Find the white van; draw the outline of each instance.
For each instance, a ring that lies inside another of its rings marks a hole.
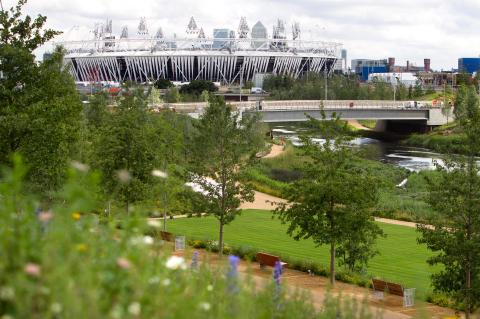
[[[263,89],[258,87],[252,87],[251,90],[251,94],[260,94],[264,93]]]

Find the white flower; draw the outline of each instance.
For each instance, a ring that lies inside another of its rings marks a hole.
[[[186,270],[187,268],[187,266],[184,258],[176,256],[170,256],[166,263],[166,267],[170,269],[176,270],[179,269]]]
[[[154,285],[159,283],[160,282],[160,278],[156,276],[151,278],[148,281],[149,284]]]
[[[207,291],[211,292],[212,290],[213,292],[213,286],[212,285],[208,285],[207,287]]]
[[[149,226],[156,228],[160,228],[162,225],[162,224],[159,220],[149,219],[151,220],[147,220],[149,221],[147,222]]]
[[[147,245],[151,245],[155,242],[154,241],[153,237],[149,236],[144,236],[143,239],[143,243]]]
[[[15,295],[15,292],[13,288],[8,286],[3,286],[5,287],[0,287],[0,299],[5,300],[10,300],[14,299]]]
[[[130,239],[129,243],[133,246],[148,245],[152,245],[154,242],[154,238],[150,236],[135,236]]]
[[[13,319],[15,318],[10,315],[6,314],[1,317],[0,318],[1,319]]]
[[[207,302],[201,302],[199,305],[200,308],[205,311],[209,311],[211,309],[211,305]]]
[[[128,311],[131,315],[136,316],[140,315],[141,311],[141,306],[139,302],[132,302],[128,307]]]
[[[58,314],[62,312],[63,309],[61,304],[57,303],[53,303],[50,308],[51,310],[54,314]]]
[[[167,278],[162,281],[162,285],[165,286],[165,287],[170,285],[171,281],[169,278]]]
[[[131,180],[131,176],[129,172],[126,170],[120,170],[118,171],[117,172],[117,176],[121,183],[127,183]]]
[[[80,162],[76,161],[74,161],[71,163],[72,167],[81,172],[87,172],[89,170],[89,166]]]
[[[112,308],[112,310],[110,312],[110,316],[115,319],[119,319],[123,317],[123,310],[121,306],[117,304]]]
[[[160,178],[167,178],[168,176],[169,175],[165,172],[158,170],[153,170],[152,172],[152,176]]]

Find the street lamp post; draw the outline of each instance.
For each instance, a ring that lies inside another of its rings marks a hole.
[[[153,176],[162,179],[162,180],[164,187],[162,196],[163,198],[163,230],[166,231],[167,213],[167,185],[167,181],[168,175],[166,172],[166,166],[164,163],[164,169],[163,171],[157,170],[153,170],[152,173]]]
[[[325,63],[324,73],[325,89],[325,101],[327,101],[328,95],[328,84],[327,67]]]

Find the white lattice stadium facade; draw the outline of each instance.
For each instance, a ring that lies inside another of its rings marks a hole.
[[[307,72],[328,73],[332,71],[341,49],[341,44],[315,41],[276,39],[208,39],[204,38],[192,39],[153,39],[109,39],[82,41],[73,41],[60,43],[66,50],[65,62],[76,81],[150,82],[163,78],[173,81],[188,82],[198,79],[202,79],[229,85],[243,81],[253,80],[255,74],[285,74],[296,78]],[[221,42],[221,47],[217,46]]]

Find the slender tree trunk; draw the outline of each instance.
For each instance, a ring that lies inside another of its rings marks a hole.
[[[336,251],[335,242],[336,241],[332,240],[330,250],[330,282],[332,286],[332,288],[335,284],[335,253]]]
[[[167,222],[167,213],[166,202],[166,198],[165,198],[166,196],[164,192],[163,197],[164,200],[163,205],[164,206],[163,209],[164,209],[163,214],[164,215],[163,218],[164,223],[163,224],[163,230],[165,231],[167,230],[166,226]]]
[[[224,229],[223,231],[224,226],[223,222],[220,222],[219,240],[219,256],[222,257],[223,255],[223,241]]]
[[[470,254],[466,265],[466,293],[465,318],[467,319],[471,318],[470,317],[472,302],[471,293],[472,295],[471,288],[471,266],[470,259],[471,261]],[[470,237],[469,234],[468,237]]]

